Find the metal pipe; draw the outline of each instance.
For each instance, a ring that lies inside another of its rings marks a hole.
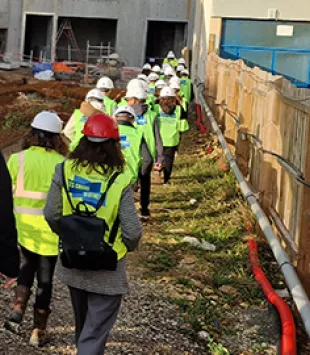
[[[291,293],[297,308],[302,318],[307,333],[310,338],[310,305],[308,297],[301,283],[293,266],[275,234],[267,217],[256,198],[254,193],[245,179],[238,166],[218,125],[211,110],[207,104],[203,95],[203,88],[199,87],[197,91],[199,100],[205,111],[214,131],[217,135],[230,165],[240,185],[240,188],[245,198],[249,204],[263,232],[266,237],[276,259],[284,276],[287,285]]]

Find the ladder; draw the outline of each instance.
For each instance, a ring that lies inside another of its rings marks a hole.
[[[72,49],[76,51],[77,59],[80,61],[82,61],[82,54],[80,49],[77,43],[72,26],[71,22],[69,19],[65,19],[61,24],[56,37],[56,48],[62,35],[65,34],[67,38],[70,42],[72,47]]]

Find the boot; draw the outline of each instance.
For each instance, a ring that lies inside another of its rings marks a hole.
[[[41,347],[48,343],[50,341],[50,337],[46,329],[49,316],[51,312],[50,310],[46,311],[47,310],[34,309],[34,324],[33,329],[30,340],[30,345],[34,346],[35,347]]]
[[[15,290],[15,295],[13,307],[11,312],[8,317],[8,318],[5,322],[5,328],[15,333],[19,333],[19,327],[22,321],[24,314],[26,310],[27,304],[30,297],[31,293],[30,289],[22,285],[18,285]]]

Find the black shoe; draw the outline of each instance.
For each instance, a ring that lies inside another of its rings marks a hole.
[[[150,210],[148,208],[146,209],[142,209],[140,210],[141,218],[144,219],[149,219],[151,216]]]

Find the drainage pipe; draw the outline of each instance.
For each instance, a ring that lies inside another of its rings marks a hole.
[[[296,355],[297,350],[296,341],[296,329],[294,320],[293,316],[289,307],[283,299],[275,292],[267,278],[264,273],[262,269],[259,261],[257,245],[255,240],[251,238],[248,242],[250,262],[251,262],[253,272],[257,281],[260,285],[266,297],[270,303],[276,307],[279,313],[281,319],[282,331],[281,342],[281,346],[280,355]]]
[[[240,185],[240,188],[245,198],[249,204],[263,232],[266,237],[275,257],[284,276],[285,280],[304,323],[305,329],[310,338],[310,304],[306,292],[305,292],[294,268],[275,234],[267,217],[256,198],[254,193],[245,179],[238,166],[218,125],[214,117],[212,112],[207,104],[203,95],[203,88],[199,87],[198,90],[198,98],[212,126],[213,130],[217,135],[225,153],[229,163]]]

